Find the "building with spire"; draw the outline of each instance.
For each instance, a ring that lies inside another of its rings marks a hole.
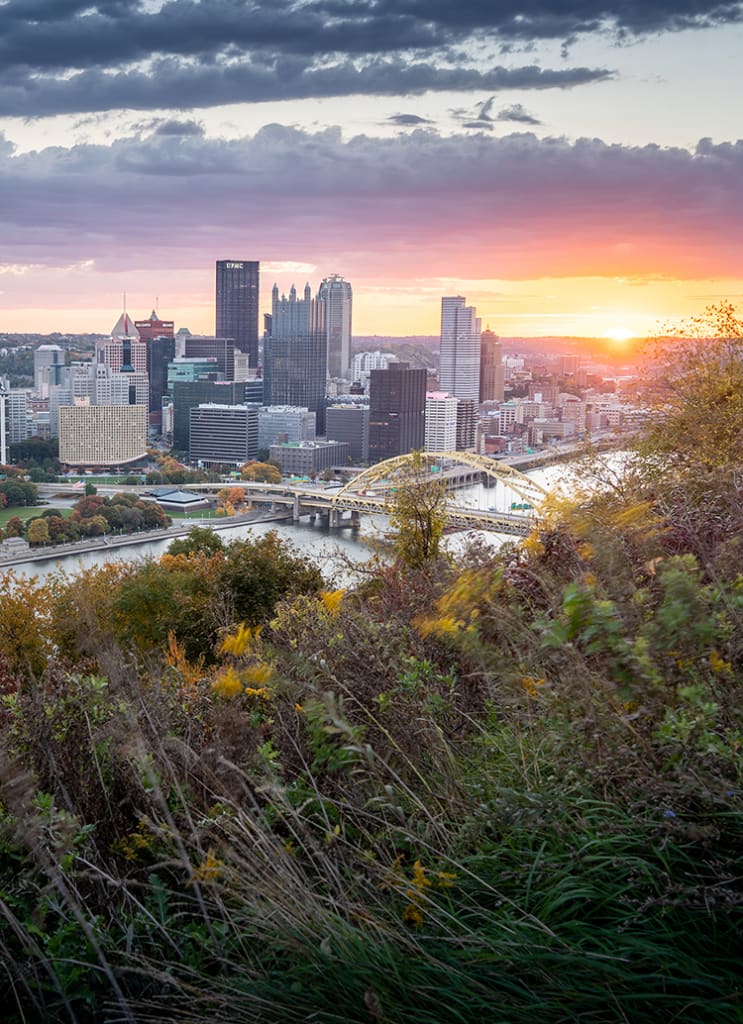
[[[149,319],[135,321],[135,327],[146,350],[146,367],[149,383],[149,424],[157,432],[161,432],[163,398],[167,391],[167,366],[175,357],[175,341],[174,322],[160,319],[157,313],[153,308]]]
[[[312,299],[310,286],[307,282],[302,299],[298,298],[296,289],[293,285],[288,296],[280,295],[276,284],[272,290],[272,313],[266,317],[266,328],[264,340],[264,399],[267,405],[303,407],[315,413],[318,434],[324,434],[325,422],[325,402],[327,367],[327,343],[324,305]]]
[[[96,363],[106,365],[113,374],[128,374],[129,386],[134,399],[130,404],[144,405],[149,409],[149,380],[147,372],[147,346],[142,341],[138,330],[125,310],[119,318],[111,333],[110,337],[96,344]]]

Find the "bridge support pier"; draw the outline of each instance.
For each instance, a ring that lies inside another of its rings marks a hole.
[[[339,525],[339,521],[342,514],[336,508],[331,508],[329,511],[329,527],[332,529],[336,529]]]
[[[351,510],[351,524],[352,528],[359,528],[360,524],[360,512],[357,510]]]
[[[293,522],[298,522],[300,518],[300,502],[299,495],[295,495],[294,497],[292,509],[292,516]]]

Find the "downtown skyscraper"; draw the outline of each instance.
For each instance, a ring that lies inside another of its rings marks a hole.
[[[259,261],[221,260],[216,262],[216,337],[233,339],[235,349],[248,354],[251,367],[256,367],[258,363],[259,283]]]
[[[293,285],[288,296],[280,295],[276,284],[272,291],[272,313],[266,317],[266,331],[264,339],[264,383],[266,404],[303,407],[315,413],[318,434],[324,434],[327,360],[326,329],[324,317],[326,307],[312,298],[310,284],[306,284],[302,298],[298,297],[296,289]]]
[[[441,323],[439,380],[440,390],[462,399],[470,399],[478,404],[480,395],[480,322],[477,317],[475,307],[465,305],[466,300],[463,296],[441,297]]]
[[[352,291],[351,284],[343,279],[340,275],[334,274],[323,279],[318,289],[317,302],[325,307],[323,315],[327,340],[327,374],[329,379],[348,379],[350,374],[352,318]]]

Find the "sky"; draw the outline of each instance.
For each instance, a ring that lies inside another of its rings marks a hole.
[[[463,295],[492,330],[504,336],[645,336],[724,300],[743,306],[743,2],[705,0],[180,0],[0,0],[0,332],[109,332],[124,306],[136,319],[156,311],[195,332],[214,333],[214,262],[219,259],[260,260],[262,308],[275,281],[283,292],[338,272],[353,284],[355,335],[438,334],[441,295]]]

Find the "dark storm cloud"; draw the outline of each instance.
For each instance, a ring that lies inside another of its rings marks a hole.
[[[98,269],[200,266],[212,251],[241,251],[247,238],[260,259],[348,261],[349,275],[359,259],[377,260],[379,272],[408,272],[413,258],[420,275],[481,274],[484,264],[492,277],[569,276],[578,274],[707,276],[743,274],[743,141],[718,146],[705,139],[693,153],[680,149],[608,145],[598,140],[539,139],[531,133],[492,138],[482,134],[444,137],[432,130],[413,130],[385,140],[361,136],[345,141],[338,129],[315,133],[270,124],[253,138],[229,141],[197,136],[157,136],[16,155],[0,143],[0,222],[3,249],[16,263],[62,265],[93,259]]]
[[[646,33],[740,21],[743,17],[741,0],[636,0],[630,3],[608,0],[463,0],[455,4],[448,0],[310,0],[300,5],[291,0],[167,0],[159,11],[132,0],[103,0],[86,3],[76,0],[10,0],[0,6],[0,63],[5,112],[26,116],[44,112],[102,109],[82,97],[80,87],[104,86],[112,104],[129,108],[164,102],[175,105],[171,89],[183,86],[190,95],[210,70],[214,74],[199,106],[246,98],[247,88],[238,73],[279,79],[263,90],[253,81],[257,99],[337,94],[303,88],[303,83],[322,75],[328,65],[373,67],[377,61],[401,69],[407,64],[424,67],[441,75],[424,88],[444,88],[454,47],[470,53],[483,43],[502,45],[545,39],[571,39],[585,32]],[[229,96],[230,74],[238,72],[237,97]],[[69,71],[102,76],[67,80]],[[36,98],[41,105],[38,111],[31,109]],[[59,89],[59,101],[49,94]]]
[[[360,68],[350,61],[314,69],[298,58],[284,58],[271,66],[252,64],[185,66],[182,62],[157,61],[151,74],[136,70],[109,73],[96,69],[80,72],[65,80],[39,76],[19,81],[14,73],[0,72],[0,116],[36,116],[78,112],[92,112],[123,108],[145,110],[160,108],[184,110],[232,103],[343,96],[354,94],[381,95],[420,94],[428,90],[494,90],[567,88],[610,79],[613,74],[603,69],[577,68],[561,70],[545,70],[533,65],[519,68],[496,67],[483,71],[467,68],[444,68],[421,62],[411,63],[396,59],[377,59]]]

